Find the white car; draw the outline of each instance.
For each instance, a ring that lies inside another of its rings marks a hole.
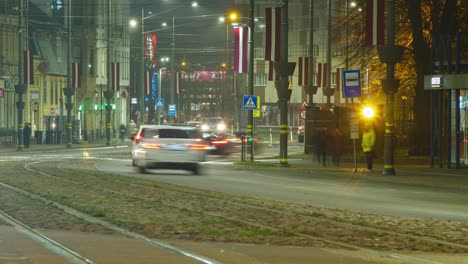
[[[148,169],[157,169],[161,168],[168,169],[182,169],[189,170],[196,174],[200,174],[200,163],[206,160],[206,150],[208,146],[203,140],[198,128],[183,126],[159,125],[142,125],[137,134],[131,138],[133,140],[132,155],[132,164],[137,167],[138,171],[143,173]]]
[[[225,132],[227,128],[223,118],[219,117],[206,117],[208,118],[203,118],[201,124],[201,130],[205,132],[210,132],[223,133]]]

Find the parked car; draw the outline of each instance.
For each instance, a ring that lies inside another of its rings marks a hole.
[[[137,168],[139,172],[144,173],[148,169],[182,169],[189,170],[196,174],[200,174],[200,163],[206,160],[206,153],[208,146],[203,140],[200,132],[198,128],[187,126],[157,125],[142,125],[135,136],[131,137],[133,141],[132,152],[132,164]]]

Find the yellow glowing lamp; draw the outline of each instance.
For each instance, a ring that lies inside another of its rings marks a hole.
[[[236,12],[233,12],[229,13],[229,20],[232,21],[236,21],[238,18],[238,14]]]
[[[370,119],[371,118],[375,115],[375,112],[373,108],[369,106],[367,106],[363,108],[362,112],[363,116]]]

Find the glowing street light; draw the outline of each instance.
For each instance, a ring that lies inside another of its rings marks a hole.
[[[374,117],[375,113],[374,109],[372,107],[368,106],[367,106],[363,108],[362,113],[365,118],[370,119],[373,117]]]

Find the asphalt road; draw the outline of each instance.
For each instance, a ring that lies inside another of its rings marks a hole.
[[[258,197],[330,208],[346,209],[388,215],[407,217],[419,217],[468,221],[468,212],[466,208],[468,201],[468,196],[464,190],[454,188],[427,186],[397,182],[372,180],[363,173],[362,177],[353,175],[350,168],[341,169],[314,167],[307,171],[284,168],[241,170],[236,170],[232,161],[217,159],[205,163],[202,175],[196,176],[187,171],[151,170],[145,174],[137,173],[131,165],[131,160],[104,160],[97,166],[101,170],[133,177],[137,177],[202,189],[206,189],[234,194]]]

